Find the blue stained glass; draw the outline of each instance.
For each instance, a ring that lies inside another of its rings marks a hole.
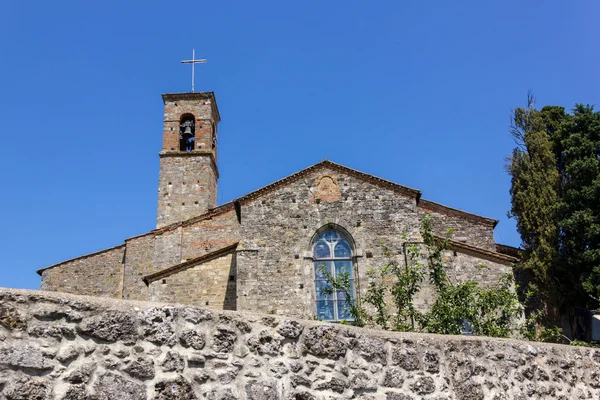
[[[335,245],[334,254],[336,258],[350,258],[352,253],[351,250],[349,243],[345,240],[341,241]]]
[[[332,301],[317,301],[317,316],[319,319],[326,320],[333,320],[335,319],[334,310],[334,302]]]
[[[315,244],[314,249],[314,257],[318,259],[325,258],[330,258],[330,249],[328,244],[321,240],[320,240]]]
[[[327,279],[326,274],[327,272],[331,274],[331,262],[329,261],[318,261],[314,263],[315,271],[315,279],[319,280],[323,280]]]
[[[352,262],[348,260],[343,260],[345,261],[335,261],[335,272],[337,277],[340,273],[344,273],[348,274],[349,278],[353,280],[353,273]]]
[[[353,299],[354,295],[354,280],[350,280],[349,283],[349,289],[348,291],[342,290],[336,290],[336,299],[339,301],[345,301],[346,299],[346,294],[349,294]]]
[[[331,285],[326,281],[317,281],[316,284],[316,294],[317,300],[331,300],[333,295],[333,293],[331,293],[327,294],[326,291],[331,290]]]
[[[339,301],[346,301],[346,294],[349,294],[351,298],[355,296],[352,296],[354,290],[351,290],[347,292],[344,290],[336,290],[335,295],[336,299]]]
[[[353,319],[348,306],[345,301],[338,301],[337,303],[338,319],[341,320],[353,320]]]
[[[338,232],[334,230],[329,230],[325,232],[318,238],[324,240],[330,243],[333,243],[337,241],[342,239],[342,238]]]

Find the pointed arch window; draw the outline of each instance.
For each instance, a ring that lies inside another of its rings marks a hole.
[[[331,321],[352,320],[346,301],[346,293],[343,291],[335,291],[331,294],[331,285],[327,279],[327,273],[337,280],[343,274],[347,274],[350,282],[351,294],[352,298],[355,298],[354,287],[354,273],[353,252],[351,243],[345,235],[335,229],[329,229],[319,235],[315,241],[313,247],[313,253],[315,276],[316,317],[325,321]]]

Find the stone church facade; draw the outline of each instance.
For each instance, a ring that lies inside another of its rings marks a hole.
[[[163,94],[165,104],[163,142],[160,158],[157,223],[156,230],[126,239],[120,245],[59,263],[37,271],[42,277],[41,289],[46,290],[124,299],[183,303],[215,308],[279,314],[328,320],[343,320],[344,312],[335,295],[323,296],[318,288],[324,283],[318,264],[335,274],[342,268],[356,281],[358,298],[367,282],[366,272],[389,261],[381,245],[382,241],[398,263],[405,263],[405,244],[420,240],[420,223],[426,214],[430,215],[437,233],[441,236],[446,228],[454,228],[454,235],[445,258],[451,278],[459,280],[473,279],[484,285],[494,284],[502,274],[510,273],[517,254],[514,248],[497,244],[494,239],[495,220],[448,207],[422,198],[421,192],[326,160],[225,204],[217,205],[219,112],[213,92]],[[421,307],[426,307],[431,299],[430,288],[424,287],[418,300]]]

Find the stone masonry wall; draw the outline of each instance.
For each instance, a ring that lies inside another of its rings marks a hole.
[[[485,259],[461,252],[445,251],[443,256],[443,260],[447,268],[448,277],[454,282],[464,282],[470,280],[476,281],[480,287],[488,287],[495,286],[503,275],[508,274],[512,274],[512,266],[506,262],[500,262],[497,260]],[[434,300],[434,287],[426,279],[421,286],[420,290],[415,298],[415,304],[418,309],[423,311],[429,308],[432,304]]]
[[[375,400],[596,399],[600,397],[600,351],[595,349],[486,338],[384,332],[274,316],[215,311],[187,306],[115,300],[36,291],[0,289],[0,398],[8,400],[186,400],[200,399],[225,400],[243,399],[272,400],[354,399]]]
[[[229,253],[217,258],[196,265],[174,274],[150,282],[148,288],[150,301],[174,302],[225,310],[236,310],[236,277],[235,253]]]
[[[256,251],[238,260],[238,310],[266,312],[312,318],[315,312],[314,266],[312,259],[311,240],[318,230],[328,225],[347,231],[354,241],[357,256],[355,268],[359,283],[364,290],[367,283],[366,271],[384,265],[388,262],[381,243],[390,250],[393,260],[404,265],[403,242],[407,241],[420,241],[420,225],[424,214],[416,205],[416,199],[336,171],[320,170],[302,179],[289,184],[273,192],[241,205],[241,248]],[[445,224],[456,229],[458,235],[466,237],[467,244],[476,245],[493,239],[493,229],[467,220],[435,213],[431,214],[438,229]],[[483,280],[495,280],[499,269],[476,270],[478,275],[486,275]],[[424,304],[432,298],[425,287],[417,300]],[[474,265],[480,263],[474,256],[467,259]],[[468,270],[467,263],[460,261],[462,270]]]
[[[123,267],[125,246],[120,246],[65,262],[60,265],[42,271],[42,280],[41,289],[69,293],[118,298],[122,297],[123,277]]]
[[[418,231],[418,220],[415,199],[380,187],[368,182],[332,170],[321,170],[250,202],[242,204],[242,248],[256,250],[252,257],[252,268],[247,268],[243,261],[238,260],[238,310],[273,312],[278,314],[311,317],[315,314],[314,265],[312,259],[311,240],[318,230],[328,225],[346,230],[355,242],[357,253],[362,256],[357,259],[356,267],[359,282],[366,282],[366,270],[383,263],[382,241],[389,247],[399,262],[403,261],[402,254],[403,232],[413,237]]]
[[[422,219],[427,213],[432,217],[433,229],[435,233],[441,236],[445,236],[446,229],[453,229],[454,231],[451,238],[456,241],[468,243],[468,244],[488,250],[495,251],[495,247],[494,230],[492,226],[473,222],[461,217],[441,213],[429,210],[425,210],[419,207],[419,214]]]
[[[160,162],[158,194],[157,227],[161,227],[173,223],[185,220],[192,217],[200,215],[216,206],[217,186],[217,178],[212,158],[209,154],[192,152],[180,154],[160,154]]]
[[[193,224],[182,227],[181,246],[181,260],[190,260],[204,255],[232,244],[240,240],[240,226],[235,211],[232,210],[219,215],[199,221]]]
[[[153,272],[156,272],[180,263],[182,262],[181,251],[181,238],[182,228],[178,226],[178,228],[154,235],[154,243]]]
[[[148,290],[147,285],[142,281],[143,277],[154,272],[153,264],[155,239],[154,235],[145,235],[126,240],[126,248],[124,272],[123,299],[138,300],[148,300]]]

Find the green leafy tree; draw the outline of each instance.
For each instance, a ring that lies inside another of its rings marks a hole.
[[[448,240],[452,232],[448,230],[446,238],[439,238],[433,235],[430,217],[426,217],[422,224],[422,233],[429,277],[435,289],[435,299],[430,309],[420,315],[419,324],[422,331],[443,334],[461,334],[468,325],[473,334],[478,335],[501,337],[509,337],[515,330],[517,321],[522,315],[523,309],[518,299],[512,274],[503,275],[494,286],[482,288],[475,281],[454,282],[447,277],[447,269],[443,261],[443,252],[449,248]]]
[[[590,106],[577,105],[571,114],[565,112],[564,107],[548,106],[538,110],[533,107],[533,98],[529,95],[527,107],[513,110],[511,133],[517,145],[506,166],[511,178],[511,209],[509,216],[514,217],[522,240],[523,254],[521,266],[531,274],[531,283],[526,289],[539,317],[552,308],[560,309],[562,313],[570,313],[575,306],[592,308],[598,307],[600,298],[600,114]]]
[[[596,308],[600,303],[600,112],[594,112],[591,106],[577,105],[570,116],[564,119],[560,137],[558,139],[562,151],[559,155],[561,160],[562,196],[558,209],[559,221],[561,232],[560,254],[564,272],[561,289],[571,304]]]

